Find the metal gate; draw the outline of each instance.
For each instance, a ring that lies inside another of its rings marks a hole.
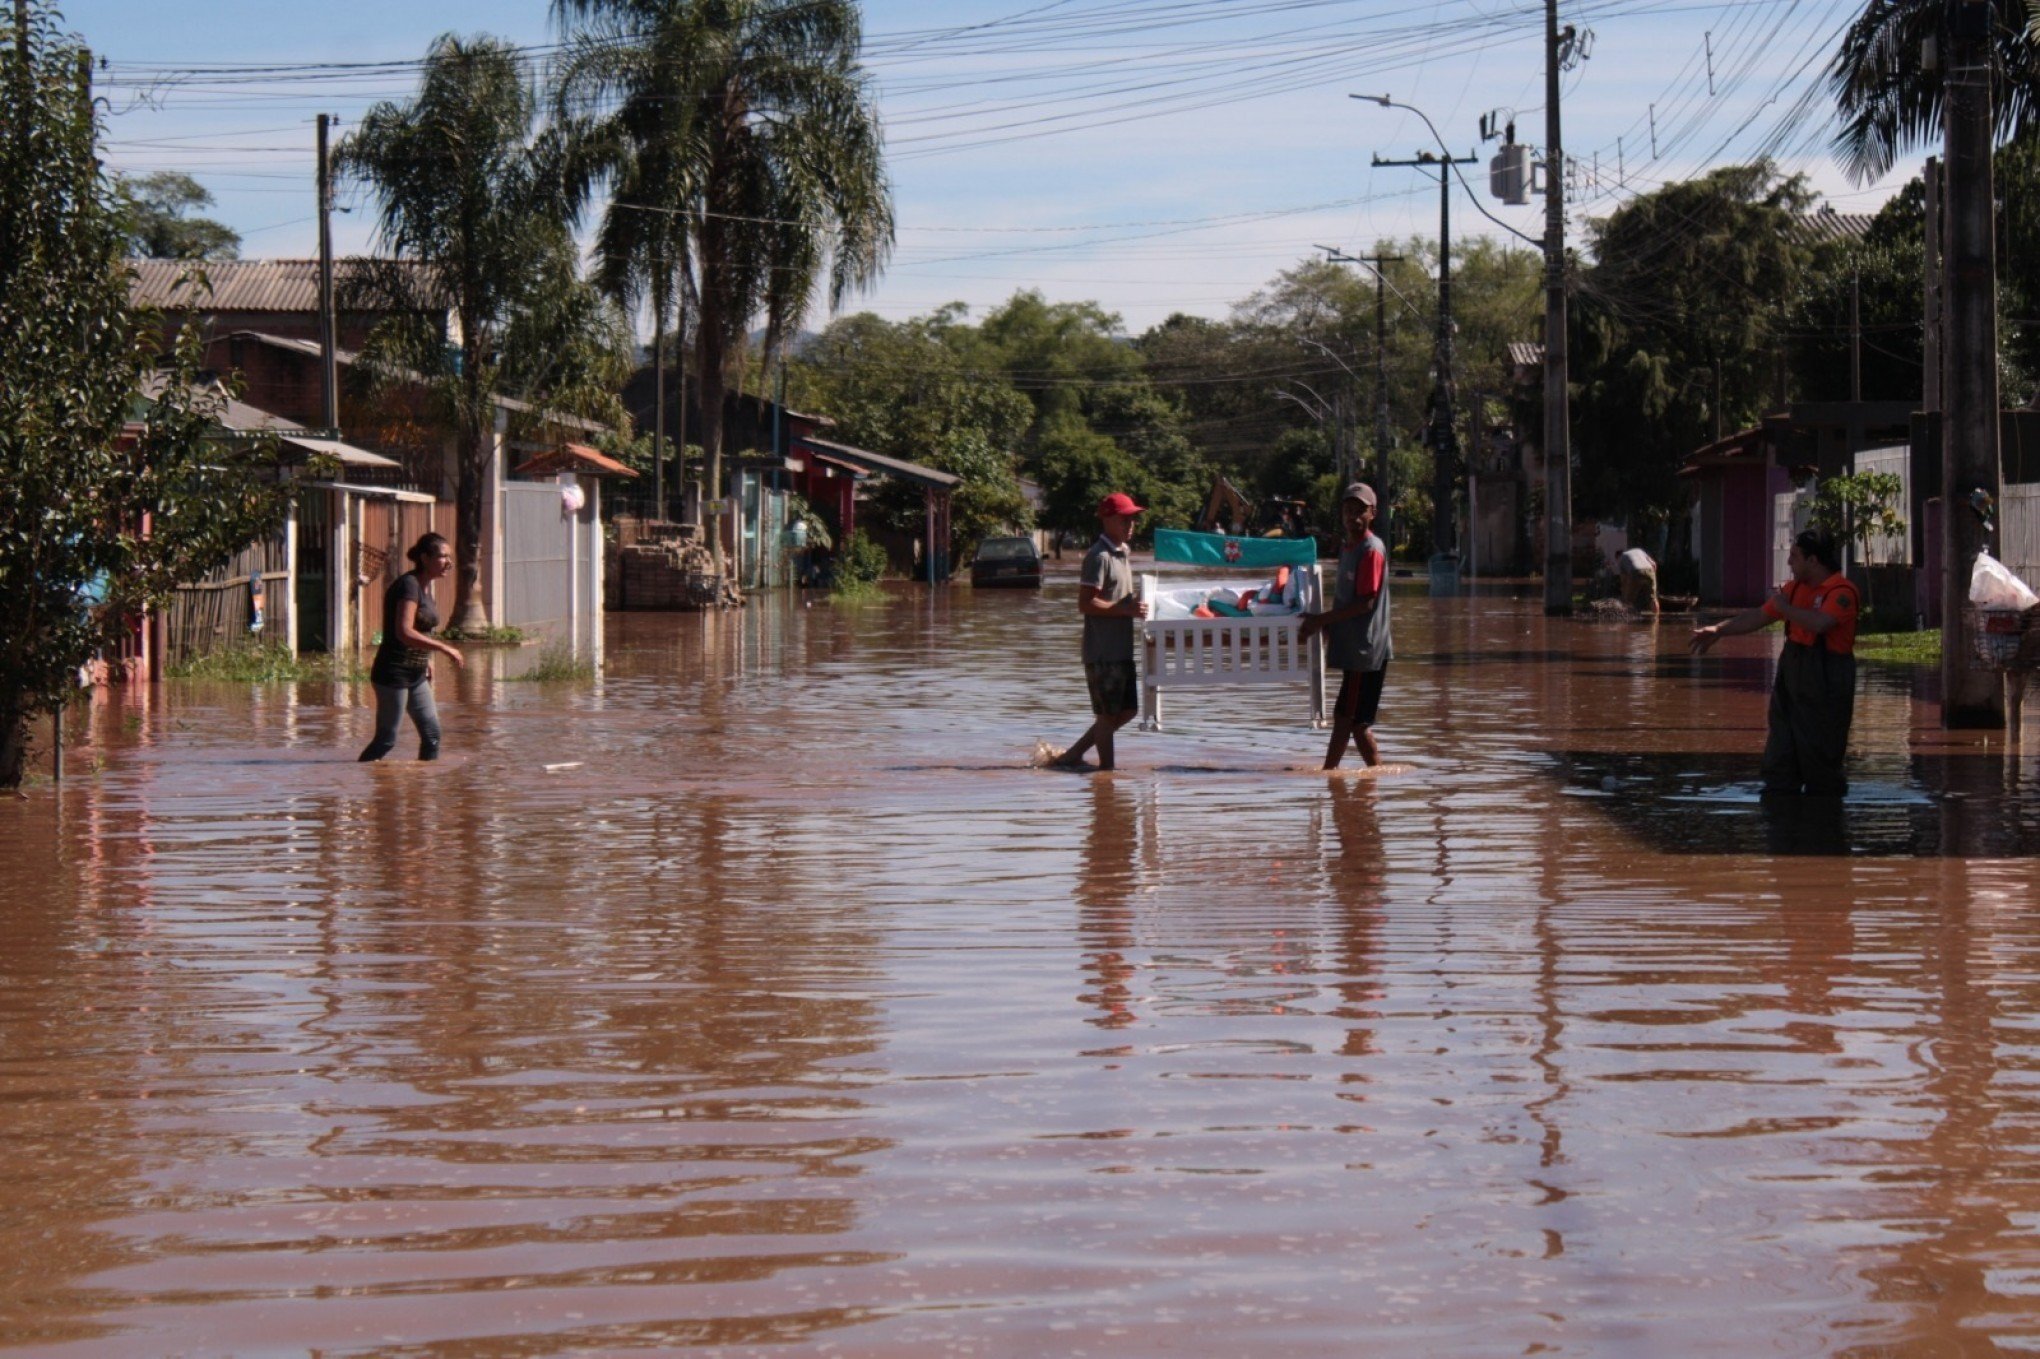
[[[502,544],[503,600],[498,623],[528,630],[559,631],[567,626],[572,610],[572,536],[563,522],[561,488],[553,483],[512,482],[503,484]]]
[[[1774,586],[1790,577],[1788,558],[1794,538],[1809,522],[1813,497],[1813,491],[1793,491],[1773,495],[1773,539],[1772,566],[1769,583]]]
[[[2021,579],[2031,585],[2040,580],[2040,483],[2012,483],[2003,485],[1999,513],[1999,555],[2003,564]]]
[[[599,513],[600,483],[563,474],[556,480],[505,483],[501,488],[500,601],[495,622],[567,641],[578,653],[600,662],[604,539]]]

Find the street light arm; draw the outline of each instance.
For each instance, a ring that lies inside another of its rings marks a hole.
[[[1327,345],[1309,336],[1298,336],[1297,339],[1319,350],[1334,362],[1351,377],[1357,380],[1361,380],[1361,375],[1354,370]]]
[[[1323,424],[1329,415],[1329,408],[1324,405],[1321,397],[1312,391],[1312,396],[1317,398],[1317,406],[1289,391],[1277,389],[1272,393],[1277,399],[1290,401],[1306,411],[1316,423]],[[1305,390],[1310,390],[1306,385]]]
[[[1395,100],[1386,95],[1349,94],[1349,98],[1375,103],[1385,108],[1399,108],[1416,114],[1425,124],[1440,147],[1445,162],[1467,192],[1469,200],[1478,212],[1496,225],[1541,251],[1545,243],[1539,238],[1530,236],[1495,216],[1482,205],[1477,194],[1460,169],[1444,139],[1429,116],[1415,106]],[[1547,185],[1547,192],[1553,191]]]

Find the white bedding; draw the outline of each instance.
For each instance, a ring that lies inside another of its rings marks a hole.
[[[1256,580],[1221,582],[1171,583],[1166,589],[1160,588],[1150,601],[1150,618],[1159,621],[1193,618],[1197,608],[1216,602],[1242,609],[1248,617],[1288,616],[1301,613],[1300,584],[1303,572],[1291,571],[1284,589],[1277,596],[1273,577]]]

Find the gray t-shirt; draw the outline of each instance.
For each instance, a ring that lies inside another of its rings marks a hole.
[[[1135,594],[1136,588],[1128,547],[1116,544],[1101,534],[1088,551],[1081,565],[1080,584],[1098,589],[1101,603],[1116,605]],[[1134,619],[1130,617],[1097,617],[1086,614],[1083,621],[1082,661],[1132,661],[1134,657]]]
[[[1337,563],[1332,608],[1341,609],[1356,603],[1363,593],[1362,583],[1380,583],[1373,608],[1361,615],[1330,626],[1326,630],[1326,664],[1339,671],[1368,671],[1382,668],[1392,657],[1386,550],[1381,540],[1370,532],[1359,545],[1343,549]]]

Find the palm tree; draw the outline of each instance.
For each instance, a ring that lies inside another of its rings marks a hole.
[[[561,113],[592,158],[583,164],[607,182],[612,197],[598,239],[599,277],[625,301],[648,292],[661,318],[668,281],[692,306],[701,430],[710,498],[722,494],[722,413],[728,373],[753,319],[763,313],[768,363],[810,308],[826,264],[830,306],[878,277],[893,241],[893,218],[877,116],[859,58],[861,23],[855,0],[553,0],[554,17],[571,35],[556,83]]]
[[[1835,144],[1845,168],[1859,183],[1879,179],[1905,150],[1936,140],[1941,134],[1943,79],[1941,72],[1923,70],[1922,47],[1929,38],[1944,39],[1947,0],[1870,0],[1848,30],[1828,72],[1844,120]],[[2027,0],[1993,0],[1994,117],[1999,138],[2016,137],[2033,128],[2040,105],[2040,51],[2028,29],[2035,17]]]
[[[576,211],[558,139],[534,136],[537,102],[513,48],[493,38],[444,35],[428,51],[418,95],[409,105],[379,102],[335,152],[336,173],[366,184],[378,205],[378,238],[385,257],[363,263],[352,291],[393,313],[370,337],[362,357],[378,387],[423,389],[458,441],[456,628],[487,628],[489,620],[480,595],[480,545],[499,398],[513,395],[539,410],[614,416],[606,394],[618,386],[629,340],[620,316],[599,306],[581,277],[572,226]],[[430,318],[436,309],[459,326],[453,343]]]

